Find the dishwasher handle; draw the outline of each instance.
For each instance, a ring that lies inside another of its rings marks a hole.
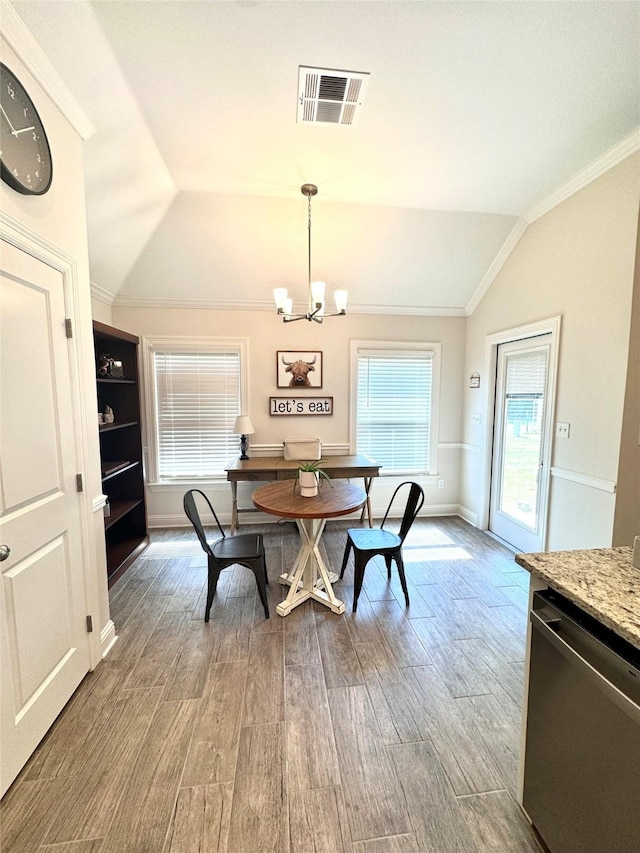
[[[640,706],[610,681],[558,634],[556,630],[562,622],[563,617],[555,611],[552,617],[542,618],[538,615],[539,611],[531,611],[530,612],[530,620],[532,627],[536,630],[559,652],[572,664],[582,672],[594,685],[602,693],[635,722],[640,724]]]

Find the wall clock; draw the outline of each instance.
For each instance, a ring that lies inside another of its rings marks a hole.
[[[0,62],[0,172],[2,180],[19,193],[30,195],[42,195],[50,188],[52,177],[52,161],[50,148],[45,131],[36,108],[23,86],[14,74],[4,64]]]

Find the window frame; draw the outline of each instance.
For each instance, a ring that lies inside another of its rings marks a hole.
[[[386,472],[382,467],[379,475],[400,477],[408,474],[429,477],[436,476],[438,471],[438,429],[440,413],[441,342],[421,342],[362,340],[352,340],[350,346],[350,430],[349,441],[351,454],[357,453],[358,414],[358,362],[360,353],[367,351],[393,352],[411,355],[417,352],[428,353],[432,359],[431,402],[429,440],[428,471],[418,469]]]
[[[143,336],[141,349],[143,365],[147,450],[148,486],[169,486],[195,482],[193,477],[175,478],[161,478],[159,474],[158,445],[157,403],[154,358],[157,352],[167,351],[175,353],[200,353],[237,352],[239,357],[240,414],[248,412],[248,349],[248,338],[193,337],[179,336]],[[196,479],[200,483],[222,481],[226,476],[222,472],[217,475],[209,475]]]

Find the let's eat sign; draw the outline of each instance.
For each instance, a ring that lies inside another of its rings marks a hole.
[[[287,397],[270,397],[270,415],[274,416],[309,415],[333,415],[333,397],[318,397],[293,398]]]

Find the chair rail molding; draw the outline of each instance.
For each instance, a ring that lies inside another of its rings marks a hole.
[[[611,481],[595,477],[555,466],[551,466],[551,476],[555,478],[569,481],[591,488],[614,494],[616,493],[617,485],[616,481]]]

